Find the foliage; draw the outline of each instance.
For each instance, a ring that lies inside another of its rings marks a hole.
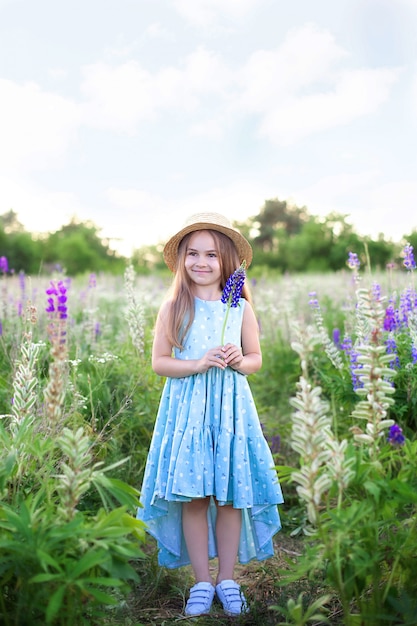
[[[386,265],[400,262],[399,254],[402,242],[395,244],[379,235],[376,240],[358,235],[343,214],[331,213],[324,217],[310,215],[306,207],[298,207],[286,201],[276,198],[266,200],[259,213],[237,224],[242,233],[252,242],[254,254],[252,268],[259,277],[264,269],[286,273],[322,272],[337,271],[344,269],[348,250],[356,250],[364,259],[368,254],[377,268],[384,269]],[[33,275],[46,274],[59,267],[64,269],[67,275],[76,276],[88,272],[103,272],[121,275],[128,261],[115,251],[110,240],[101,236],[101,229],[90,221],[80,222],[73,217],[69,223],[52,233],[27,233],[13,210],[0,216],[0,255],[8,257],[10,270],[16,273],[22,272]],[[162,243],[156,243],[133,250],[130,260],[136,273],[145,276],[159,271],[163,277],[168,275],[162,256]],[[417,233],[413,232],[406,237],[411,243],[416,242]]]
[[[169,280],[163,273],[147,277],[125,268],[125,281],[110,274],[84,273],[71,280],[62,272],[46,278],[4,273],[0,281],[1,332],[0,342],[0,479],[1,621],[7,624],[177,624],[191,579],[187,572],[171,573],[158,567],[152,543],[133,516],[163,381],[151,370],[151,344],[155,316]],[[238,569],[243,585],[251,585],[248,595],[252,613],[241,622],[250,624],[307,623],[328,619],[330,623],[415,623],[415,538],[416,476],[414,322],[413,274],[394,267],[372,276],[369,266],[363,276],[358,272],[280,274],[254,267],[249,273],[261,334],[264,368],[250,379],[258,410],[284,484],[285,504],[281,509],[284,530],[277,536],[277,558]],[[320,428],[300,428],[308,443],[294,449],[295,412],[305,413],[309,402],[311,419],[318,413]],[[60,320],[45,313],[47,286],[58,299],[65,289],[67,319]],[[393,420],[406,437],[403,445],[386,442],[389,429],[384,420]],[[304,458],[313,440],[319,447],[320,460],[316,474],[307,471],[312,463]],[[230,623],[215,606],[215,623]],[[360,260],[367,262],[366,248],[356,248]],[[313,490],[316,498],[307,510],[307,494]],[[292,545],[285,560],[287,541],[297,542],[296,552]],[[380,414],[368,398],[379,398]],[[213,623],[213,617],[197,619],[199,624]],[[298,341],[302,355],[290,346]]]
[[[413,624],[417,616],[417,549],[415,541],[417,505],[417,442],[407,408],[412,396],[402,394],[399,402],[395,374],[415,368],[415,314],[417,301],[414,290],[407,287],[399,297],[399,309],[394,312],[397,298],[392,294],[387,308],[379,284],[358,289],[353,323],[348,320],[346,327],[354,330],[354,337],[346,333],[344,339],[347,358],[342,357],[335,345],[324,334],[324,325],[317,299],[311,300],[315,324],[308,327],[295,325],[296,337],[292,344],[300,359],[301,372],[296,395],[290,402],[294,406],[291,445],[300,456],[300,467],[284,470],[296,488],[299,499],[305,503],[308,522],[303,530],[311,539],[296,568],[286,579],[287,583],[304,576],[322,576],[341,601],[345,625],[390,623]],[[356,402],[347,404],[343,391],[346,379],[350,380],[357,397]],[[330,364],[326,369],[317,368],[325,353]],[[331,405],[322,392],[333,388]],[[399,344],[402,348],[401,359],[397,358],[396,348]],[[355,282],[359,285],[358,263],[355,268]],[[404,384],[399,374],[399,390]],[[405,439],[403,429],[410,437]]]
[[[78,402],[81,394],[69,385],[68,354],[72,348],[68,341],[67,288],[63,281],[53,280],[48,291],[47,321],[42,327],[47,333],[42,342],[33,341],[38,314],[35,306],[29,302],[15,326],[19,330],[11,381],[13,402],[9,413],[3,415],[0,424],[0,548],[2,556],[0,567],[0,615],[2,624],[39,624],[73,625],[90,624],[104,616],[103,607],[119,603],[117,594],[128,594],[131,583],[139,579],[134,563],[143,558],[144,524],[135,518],[139,493],[137,488],[118,478],[110,475],[126,463],[120,456],[112,465],[99,459],[99,446],[104,438],[103,432],[97,433],[88,419],[80,419]],[[49,355],[41,378],[39,367],[45,350]]]

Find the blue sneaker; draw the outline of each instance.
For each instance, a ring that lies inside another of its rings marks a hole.
[[[224,580],[215,586],[216,594],[221,603],[226,614],[230,616],[235,616],[249,612],[249,608],[244,594],[241,592],[240,587],[234,580]]]
[[[190,589],[190,595],[185,608],[185,615],[190,616],[195,616],[209,613],[215,593],[215,588],[211,583],[205,582],[199,582]]]

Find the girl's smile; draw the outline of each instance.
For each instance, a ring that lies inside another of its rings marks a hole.
[[[221,270],[218,255],[212,235],[206,231],[196,231],[191,237],[188,243],[185,261],[185,268],[187,273],[190,278],[196,285],[205,287],[212,286],[219,287],[221,278]]]

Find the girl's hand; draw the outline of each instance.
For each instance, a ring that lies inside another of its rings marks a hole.
[[[215,348],[210,349],[202,358],[197,361],[196,368],[196,373],[204,373],[212,367],[217,367],[223,370],[227,367],[228,363],[226,363],[224,359],[223,348],[220,346]]]
[[[226,365],[231,367],[236,370],[239,370],[239,368],[242,363],[243,357],[242,348],[233,344],[229,343],[221,348],[221,354]]]

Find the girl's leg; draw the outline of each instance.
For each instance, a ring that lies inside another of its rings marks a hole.
[[[240,538],[241,524],[241,513],[240,509],[235,509],[228,504],[223,506],[217,506],[216,535],[219,569],[217,577],[216,584],[224,580],[229,580],[234,578],[234,570],[236,563]]]
[[[213,584],[212,577],[209,570],[208,543],[208,530],[207,511],[209,503],[209,498],[203,498],[194,500],[183,504],[182,518],[183,530],[188,553],[195,576],[196,582],[209,582]]]

